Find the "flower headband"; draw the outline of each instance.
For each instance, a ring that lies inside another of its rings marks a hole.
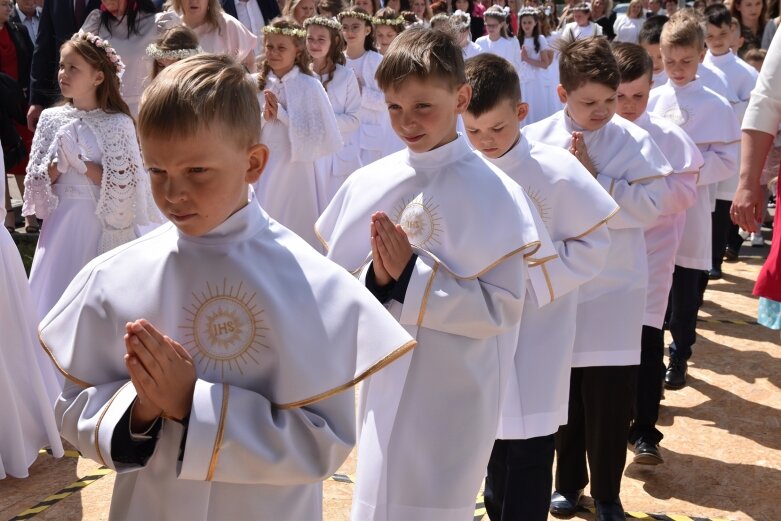
[[[373,19],[370,15],[357,11],[351,10],[346,11],[342,11],[337,15],[340,22],[345,18],[355,18],[363,21],[370,24],[372,23]]]
[[[377,26],[382,25],[390,26],[392,27],[403,26],[406,24],[406,20],[401,16],[394,18],[389,18],[373,17],[371,21],[373,25]]]
[[[520,9],[518,13],[519,18],[520,17],[525,16],[537,16],[541,13],[538,9],[531,7],[525,7],[521,9]]]
[[[125,66],[120,57],[114,48],[110,46],[109,42],[92,33],[81,30],[71,39],[79,39],[87,41],[105,53],[114,67],[117,77],[121,80],[125,70]]]
[[[263,34],[279,34],[296,38],[306,38],[306,31],[301,29],[293,28],[283,28],[271,26],[263,26]]]
[[[203,49],[199,46],[195,48],[188,48],[169,50],[161,50],[158,45],[152,42],[146,49],[146,55],[156,60],[180,60],[202,53]]]
[[[317,25],[332,29],[338,31],[342,29],[341,23],[335,19],[322,16],[313,16],[305,20],[303,25],[305,29],[312,25]]]
[[[499,6],[494,6],[484,12],[483,17],[492,17],[501,19],[505,20],[510,13],[511,9],[507,6],[500,8],[496,8]]]

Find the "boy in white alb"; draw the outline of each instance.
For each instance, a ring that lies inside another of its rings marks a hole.
[[[691,349],[696,340],[696,320],[707,271],[711,268],[712,255],[711,214],[713,207],[710,185],[733,176],[737,168],[738,151],[740,136],[736,117],[729,102],[704,85],[698,77],[698,65],[704,54],[704,32],[698,20],[680,11],[664,26],[661,36],[661,50],[669,81],[664,85],[653,89],[648,102],[648,111],[666,118],[681,127],[697,145],[704,159],[704,164],[699,173],[697,202],[688,210],[682,238],[676,257],[668,313],[668,322],[673,341],[670,347],[670,358],[665,377],[665,386],[670,389],[681,389],[686,383],[687,361],[693,353]]]
[[[41,341],[68,380],[55,409],[63,436],[85,456],[118,471],[111,503],[110,519],[240,519],[256,512],[269,519],[320,519],[322,515],[322,483],[347,457],[355,440],[354,384],[409,352],[415,342],[355,280],[274,220],[248,198],[249,186],[257,180],[267,160],[268,148],[258,143],[260,115],[253,80],[227,56],[199,55],[167,67],[143,95],[138,123],[139,135],[156,202],[171,222],[140,239],[99,257],[84,268],[40,326]]]
[[[704,13],[706,24],[706,44],[708,48],[703,63],[709,69],[723,73],[727,77],[729,86],[734,95],[735,100],[732,105],[739,123],[741,122],[758,75],[757,71],[731,51],[730,46],[733,24],[737,22],[732,17],[727,7],[722,4],[715,4],[707,7]],[[737,169],[731,177],[722,181],[715,185],[715,208],[712,215],[712,265],[709,278],[716,279],[721,278],[721,268],[726,247],[737,253],[743,240],[739,233],[738,227],[732,223],[729,214],[732,200],[738,184],[738,174]]]
[[[456,130],[457,118],[468,106],[471,90],[465,82],[462,52],[445,32],[409,27],[392,42],[376,75],[384,92],[393,127],[408,147],[352,174],[316,224],[330,258],[360,277],[422,347],[384,372],[370,378],[362,387],[357,478],[352,517],[357,520],[472,520],[475,500],[496,433],[503,390],[511,364],[526,291],[527,270],[524,257],[536,253],[541,239],[550,242],[544,229],[537,231],[522,189],[504,174],[477,156]],[[543,273],[528,273],[535,288],[546,288]]]
[[[615,114],[616,90],[620,82],[618,68],[605,38],[588,38],[562,47],[560,59],[561,84],[557,89],[565,110],[524,129],[527,138],[570,150],[620,206],[619,212],[607,224],[612,238],[606,266],[598,276],[580,287],[571,378],[568,424],[560,428],[556,437],[557,458],[556,489],[551,502],[551,513],[564,515],[574,514],[583,489],[589,480],[586,464],[587,456],[591,475],[591,489],[599,519],[621,519],[624,515],[619,496],[626,454],[626,441],[634,402],[637,366],[640,361],[640,341],[647,286],[647,263],[643,230],[666,210],[673,188],[667,177],[672,168],[646,132]]]
[[[617,204],[569,151],[527,140],[518,126],[527,114],[526,103],[522,103],[517,73],[508,61],[490,54],[484,54],[466,61],[466,75],[473,92],[470,105],[463,116],[467,135],[480,155],[498,167],[525,189],[533,201],[555,246],[556,254],[551,256],[536,254],[528,259],[532,270],[542,270],[552,302],[541,307],[533,294],[528,294],[520,325],[518,344],[514,359],[514,371],[509,377],[497,437],[489,462],[484,497],[487,512],[491,520],[547,520],[550,502],[555,431],[567,421],[572,350],[574,342],[578,287],[598,275],[606,263],[611,234],[605,224],[618,210]]]
[[[622,81],[618,88],[617,113],[647,131],[671,164],[673,172],[668,178],[675,188],[667,212],[646,228],[645,238],[648,261],[648,288],[641,343],[641,361],[638,373],[636,410],[629,434],[629,441],[635,448],[634,462],[642,464],[658,464],[664,462],[657,446],[664,435],[655,427],[658,417],[664,371],[663,323],[667,305],[677,251],[686,218],[686,210],[695,203],[697,196],[697,177],[704,160],[695,144],[682,129],[660,116],[649,114],[646,110],[648,99],[652,86],[653,63],[647,52],[639,45],[627,43],[613,43],[612,50],[620,70]]]

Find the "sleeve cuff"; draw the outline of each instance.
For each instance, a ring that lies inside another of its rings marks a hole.
[[[184,479],[200,481],[211,481],[218,462],[228,405],[229,389],[228,384],[212,383],[198,379],[196,383],[193,395],[193,401],[188,424],[186,445],[179,475],[179,479]]]
[[[137,395],[134,387],[129,380],[115,393],[106,406],[98,419],[95,429],[95,443],[98,457],[101,463],[107,467],[117,470],[112,455],[112,441],[115,430],[123,418],[128,412]]]
[[[612,198],[613,195],[613,191],[616,180],[608,176],[602,174],[598,174],[596,178],[597,181],[603,188]]]
[[[407,325],[420,326],[423,321],[428,303],[429,295],[432,290],[434,278],[438,269],[439,264],[423,257],[418,256],[415,261],[410,272],[410,276],[406,291],[399,321],[403,325]]]

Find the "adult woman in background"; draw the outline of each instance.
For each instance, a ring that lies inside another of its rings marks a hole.
[[[604,37],[605,36],[612,41],[615,37],[614,26],[618,15],[613,10],[613,4],[612,0],[593,0],[591,5],[592,13],[592,18],[594,22],[601,26]]]
[[[740,23],[741,33],[744,39],[744,43],[738,51],[739,56],[743,56],[746,51],[753,48],[760,48],[765,27],[766,13],[765,15],[766,5],[765,0],[733,0],[730,7],[731,14]]]
[[[618,18],[614,25],[615,41],[620,42],[625,42],[637,44],[640,30],[645,20],[642,0],[632,0],[629,4],[626,15]]]

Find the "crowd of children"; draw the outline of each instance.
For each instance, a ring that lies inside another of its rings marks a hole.
[[[474,39],[476,9],[471,1],[455,1],[454,12],[416,0],[403,11],[364,0],[343,11],[315,14],[314,1],[301,0],[262,27],[262,52],[251,74],[243,56],[204,54],[196,30],[174,25],[146,50],[154,64],[135,119],[119,91],[125,64],[107,39],[82,30],[61,46],[58,79],[64,102],[41,113],[27,170],[23,213],[44,220],[28,284],[2,235],[2,329],[1,382],[24,373],[25,387],[7,390],[18,428],[0,440],[0,475],[24,476],[41,445],[63,454],[59,434],[85,456],[117,471],[110,515],[111,519],[234,519],[255,512],[267,519],[322,519],[322,484],[357,446],[357,474],[351,514],[354,520],[465,520],[473,517],[475,495],[485,477],[485,506],[492,521],[538,520],[574,514],[589,483],[599,520],[626,519],[620,497],[628,441],[638,464],[660,465],[662,432],[656,427],[663,388],[682,389],[696,337],[696,319],[708,278],[719,278],[722,259],[743,242],[728,213],[737,182],[741,120],[758,73],[733,52],[741,45],[731,13],[721,4],[633,22],[639,44],[608,41],[589,17],[590,5],[573,5],[560,34],[550,35],[551,13],[527,6],[514,14],[502,1],[479,14],[487,34]],[[664,328],[672,333],[668,365],[664,366]]]

